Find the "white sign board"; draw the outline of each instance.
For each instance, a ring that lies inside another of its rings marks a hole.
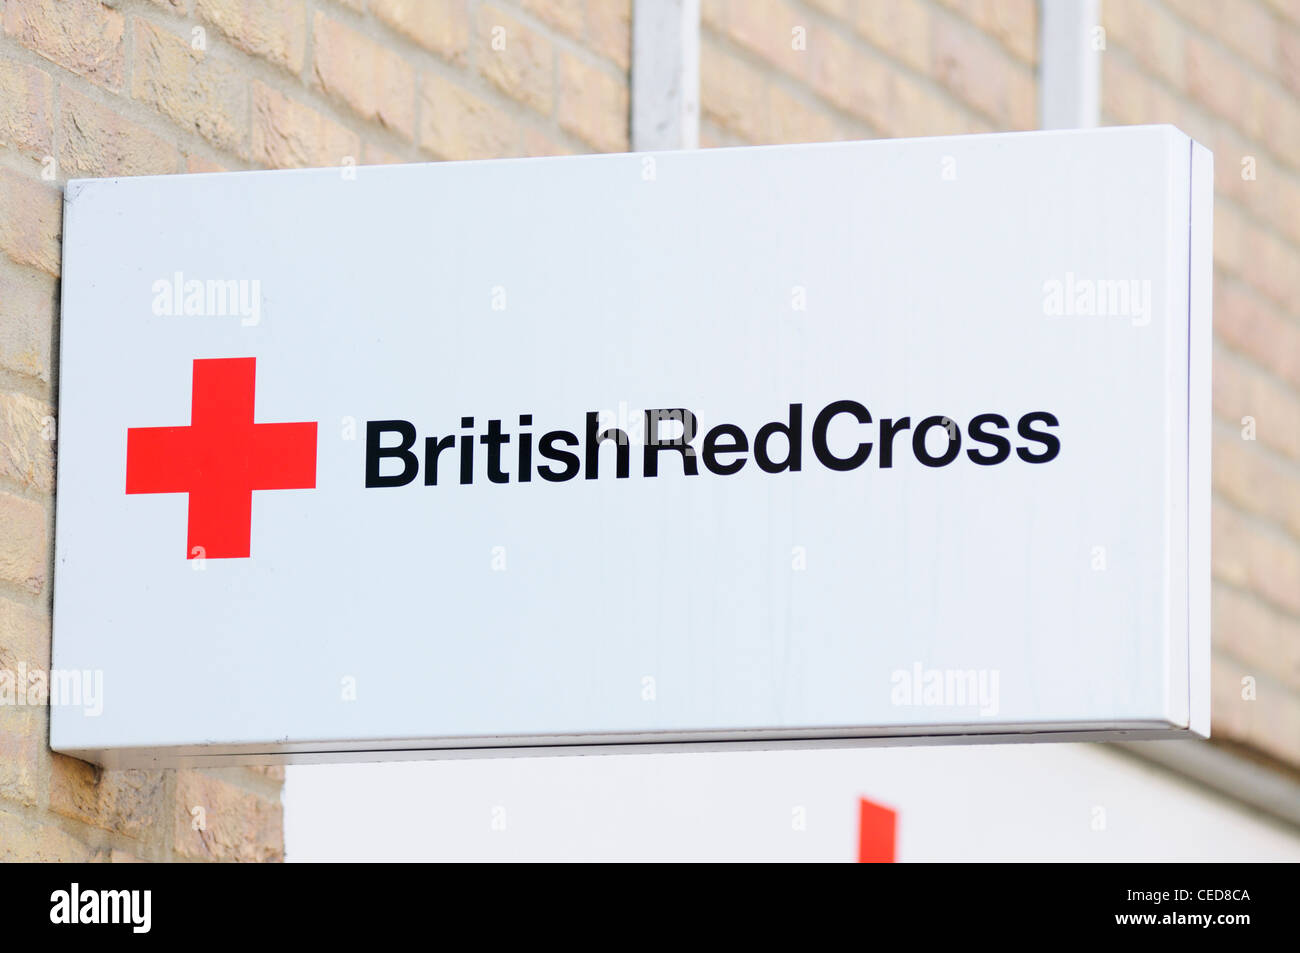
[[[570,158],[75,181],[68,184],[65,221],[53,673],[83,689],[53,700],[52,747],[111,766],[692,746],[1018,740],[1207,733],[1211,155],[1172,127],[1137,128]]]

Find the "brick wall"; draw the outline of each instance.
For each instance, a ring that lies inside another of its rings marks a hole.
[[[1104,122],[1117,124],[1169,122],[1207,144],[1215,152],[1213,540],[1213,731],[1300,769],[1300,0],[1103,0],[1102,94]],[[1254,699],[1243,691],[1243,678],[1254,678]]]
[[[1036,128],[1037,0],[702,0],[701,71],[701,145],[707,146],[934,135]]]
[[[612,151],[627,149],[631,0],[5,0],[0,6],[0,670],[49,669],[58,302],[62,186],[67,178]],[[193,771],[106,771],[48,751],[46,709],[0,704],[0,859],[189,860],[275,860],[283,857],[280,768],[251,768]]]

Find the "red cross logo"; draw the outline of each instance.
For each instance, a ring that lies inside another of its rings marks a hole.
[[[188,558],[242,558],[250,556],[252,491],[257,490],[315,488],[317,422],[258,424],[253,422],[256,358],[193,360],[191,426],[128,428],[127,440],[126,493],[188,493]]]

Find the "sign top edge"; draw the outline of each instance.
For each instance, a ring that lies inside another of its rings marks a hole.
[[[417,169],[550,162],[607,162],[647,156],[700,155],[752,153],[776,150],[826,151],[859,148],[886,148],[903,145],[910,146],[995,139],[1041,139],[1050,138],[1149,135],[1160,131],[1209,149],[1172,124],[1145,124],[1074,129],[1054,129],[917,137],[847,140],[788,144],[767,144],[684,150],[652,150],[636,152],[593,153],[563,156],[510,157],[458,160],[427,160],[353,167],[360,173],[410,174],[410,170]],[[274,175],[279,177],[336,174],[342,166],[315,166],[295,169],[256,169],[178,174],[170,173],[151,175],[71,178],[66,181],[65,203],[72,205],[88,187],[128,187],[133,183],[153,185],[161,180],[184,182],[207,179]]]

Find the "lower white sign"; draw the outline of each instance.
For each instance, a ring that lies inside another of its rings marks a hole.
[[[1209,376],[1212,170],[1209,153],[1169,126],[574,158],[72,181],[66,195],[62,328],[52,736],[53,748],[112,766],[691,746],[1145,737],[1208,732]]]

